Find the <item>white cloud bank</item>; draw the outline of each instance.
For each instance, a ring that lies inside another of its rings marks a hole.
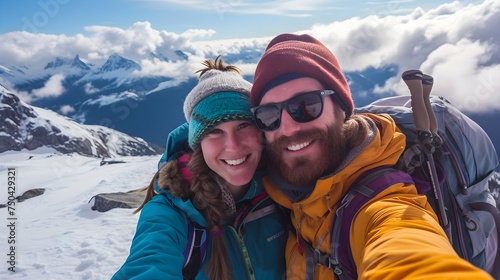
[[[379,92],[392,91],[407,95],[408,90],[399,75],[406,69],[419,69],[435,77],[433,93],[444,96],[460,109],[470,112],[476,111],[499,110],[500,100],[500,81],[497,77],[500,72],[500,36],[497,29],[500,25],[500,1],[486,0],[480,4],[463,6],[458,2],[449,3],[428,11],[417,9],[406,15],[370,16],[314,26],[296,33],[309,33],[325,43],[336,55],[344,71],[356,71],[372,67],[378,68],[389,65],[397,65],[400,72],[375,91]],[[99,66],[112,54],[116,53],[140,63],[142,69],[140,75],[163,75],[178,78],[192,76],[206,57],[213,57],[219,54],[237,53],[247,50],[263,50],[271,38],[258,38],[215,41],[210,39],[215,30],[188,30],[180,34],[152,29],[150,22],[137,22],[127,29],[101,26],[92,26],[85,29],[93,35],[87,37],[80,34],[70,37],[62,35],[35,34],[24,32],[13,32],[0,35],[0,65],[11,68],[25,65],[32,69],[41,69],[56,56],[70,58],[78,54],[83,61]],[[170,58],[178,58],[175,50],[181,50],[187,54],[188,60],[169,62],[149,57],[150,52],[159,53]],[[253,75],[255,64],[239,64],[246,75]],[[393,10],[398,8],[396,3],[385,8]],[[379,10],[376,14],[385,14]]]
[[[460,109],[469,112],[500,110],[500,95],[493,93],[500,92],[500,81],[497,77],[500,72],[500,37],[498,30],[500,23],[500,1],[487,0],[478,5],[461,6],[459,2],[445,4],[427,12],[417,9],[407,16],[389,16],[381,18],[373,16],[360,19],[356,18],[341,22],[335,22],[328,25],[319,25],[300,32],[311,34],[326,44],[336,55],[344,71],[353,71],[393,64],[400,68],[397,76],[388,80],[384,86],[375,90],[379,92],[394,91],[400,94],[408,94],[408,90],[399,75],[407,69],[420,69],[425,73],[431,74],[435,79],[433,94],[444,96]]]
[[[37,98],[55,97],[59,96],[65,92],[66,91],[62,83],[64,80],[65,76],[61,74],[58,74],[51,76],[42,88],[36,89],[32,91],[32,95]]]

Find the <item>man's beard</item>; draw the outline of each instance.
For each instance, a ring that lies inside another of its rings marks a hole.
[[[286,181],[295,185],[309,185],[313,183],[328,172],[333,172],[339,165],[347,153],[345,140],[342,134],[341,130],[342,122],[328,125],[326,131],[317,128],[306,131],[302,131],[291,137],[281,137],[277,139],[272,143],[267,142],[268,161],[271,172],[275,172]],[[314,158],[310,155],[306,155],[289,159],[282,159],[283,151],[292,143],[309,142],[313,140],[319,142],[323,150],[320,154],[319,158]]]

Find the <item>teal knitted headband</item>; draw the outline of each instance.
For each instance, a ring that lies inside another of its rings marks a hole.
[[[224,122],[235,120],[252,120],[252,115],[250,109],[251,108],[249,95],[244,93],[229,91],[225,91],[223,92],[217,92],[203,98],[193,109],[190,116],[188,141],[190,146],[193,150],[197,148],[203,138],[210,130],[212,128]]]
[[[201,141],[211,128],[227,121],[252,119],[249,96],[252,84],[244,79],[239,72],[230,66],[226,66],[221,60],[216,59],[213,63],[205,63],[208,69],[200,75],[198,83],[188,94],[184,102],[183,108],[184,114],[189,125],[189,131],[188,140],[190,147],[194,150],[198,148]]]

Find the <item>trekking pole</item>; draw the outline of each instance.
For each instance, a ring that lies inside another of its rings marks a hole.
[[[429,119],[429,128],[432,135],[432,141],[433,149],[439,148],[443,143],[442,139],[438,133],[438,126],[437,119],[431,105],[430,98],[430,93],[432,89],[434,80],[433,77],[427,74],[423,74],[422,79],[423,91],[423,95],[424,101]],[[432,153],[431,156],[432,168],[434,171],[433,177],[435,182],[438,187],[437,190],[437,195],[439,196],[440,200],[439,206],[440,210],[443,214],[443,227],[451,241],[451,228],[448,221],[445,210],[444,203],[444,199],[441,188],[439,186],[439,178],[438,178]]]
[[[442,144],[442,140],[438,133],[438,128],[437,119],[432,108],[430,101],[430,93],[432,89],[434,80],[432,76],[423,73],[422,77],[423,95],[423,99],[425,104],[429,119],[429,128],[432,135],[432,143],[435,148],[439,148]]]
[[[432,136],[433,136],[430,130],[430,115],[427,110],[427,105],[431,110],[429,98],[424,98],[423,73],[419,70],[409,70],[402,73],[402,78],[410,90],[411,98],[411,102],[418,140],[420,148],[425,154],[426,163],[430,176],[430,181],[434,196],[438,209],[437,213],[439,220],[449,239],[451,240],[451,233],[444,205],[444,198],[440,188],[433,155],[434,149]],[[427,83],[426,86],[426,95],[431,93]],[[433,121],[437,123],[433,113]],[[429,105],[425,104],[429,101]],[[437,131],[437,124],[436,127],[436,133]]]

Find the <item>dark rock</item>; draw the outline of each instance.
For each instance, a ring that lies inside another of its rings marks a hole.
[[[114,164],[121,163],[125,163],[125,161],[115,160],[105,160],[105,158],[103,157],[100,163],[100,166],[105,165]]]
[[[22,202],[28,199],[38,196],[42,195],[45,191],[45,189],[43,188],[34,188],[36,189],[31,189],[25,192],[21,195],[16,197],[17,202]],[[7,204],[0,204],[0,208],[4,208],[7,207]]]
[[[139,207],[143,201],[145,196],[145,192],[140,192],[137,190],[133,190],[128,192],[104,193],[96,195],[89,200],[89,204],[94,199],[94,204],[91,208],[92,210],[100,212],[105,212],[115,208],[125,208],[130,209]]]
[[[21,195],[17,197],[16,198],[18,202],[22,202],[25,200],[38,196],[42,195],[45,191],[45,189],[43,188],[34,188],[36,189],[31,189],[25,192]]]

